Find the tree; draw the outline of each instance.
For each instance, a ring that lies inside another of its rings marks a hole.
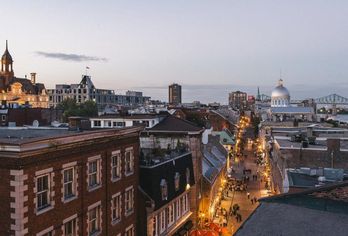
[[[87,117],[96,116],[98,113],[97,104],[93,101],[87,101],[83,103],[77,104],[75,99],[67,98],[57,105],[57,108],[63,110],[63,119],[66,123],[67,122],[69,117],[72,116],[83,116]]]
[[[252,120],[252,124],[254,129],[254,136],[257,137],[259,132],[259,125],[261,120],[260,119],[258,116],[254,116]]]

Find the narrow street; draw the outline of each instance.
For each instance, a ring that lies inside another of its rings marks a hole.
[[[238,223],[236,215],[229,215],[227,221],[228,225],[227,226],[228,231],[222,235],[233,235],[237,231],[240,226],[249,216],[255,209],[258,205],[258,203],[250,200],[254,198],[259,199],[259,198],[267,196],[267,192],[264,182],[261,177],[264,168],[256,164],[257,157],[255,156],[254,151],[250,143],[245,145],[245,149],[241,152],[243,157],[237,162],[233,162],[232,169],[233,167],[234,172],[232,175],[232,179],[244,178],[248,176],[249,180],[244,181],[247,188],[242,190],[235,188],[232,191],[228,190],[228,197],[221,201],[221,207],[226,209],[229,213],[229,209],[233,207],[233,205],[238,204],[239,208],[238,212],[241,216],[241,221]],[[244,138],[247,139],[252,139],[252,129],[248,128],[248,129]],[[257,179],[253,180],[253,175],[257,175]],[[249,172],[243,173],[243,170],[250,170]],[[250,193],[249,199],[247,193]]]

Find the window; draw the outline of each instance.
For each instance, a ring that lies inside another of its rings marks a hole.
[[[121,178],[121,153],[119,152],[115,153],[114,152],[111,159],[112,163],[112,180],[116,180]]]
[[[175,214],[175,210],[174,205],[173,203],[169,205],[168,210],[168,226],[170,226],[174,223],[175,217],[174,212]]]
[[[64,198],[65,200],[71,198],[75,196],[75,188],[76,184],[74,180],[74,167],[63,170],[64,189]]]
[[[50,206],[50,187],[49,189],[50,182],[49,184],[50,179],[49,178],[49,174],[48,174],[41,176],[37,177],[36,183],[37,191],[37,209],[40,210],[41,210],[49,206]]]
[[[50,227],[36,234],[36,236],[53,236],[54,234],[53,226]]]
[[[153,231],[152,236],[158,236],[158,215],[155,215],[153,218]]]
[[[177,172],[176,171],[174,179],[175,183],[175,190],[178,191],[180,186],[180,174]]]
[[[160,187],[161,191],[162,200],[167,200],[168,196],[167,181],[164,179],[162,179],[160,183]]]
[[[121,218],[121,212],[122,206],[121,197],[121,193],[119,193],[114,196],[113,195],[111,207],[113,208],[111,209],[112,215],[112,221],[114,222],[118,222]]]
[[[65,223],[64,224],[64,232],[63,236],[76,236],[77,234],[77,222],[76,218],[74,219],[69,221]]]
[[[125,235],[126,236],[135,236],[134,227],[132,224],[130,227],[126,228]]]
[[[166,227],[166,214],[165,210],[164,210],[160,212],[160,233],[163,233],[165,231]]]
[[[133,150],[126,150],[125,157],[125,174],[128,175],[132,174],[134,170],[134,159]]]
[[[6,121],[6,115],[2,115],[2,117],[1,115],[2,119],[1,117],[2,121]]]
[[[94,234],[99,231],[100,231],[100,206],[99,206],[92,208],[88,213],[88,232],[90,236]]]
[[[101,159],[95,159],[93,160],[88,162],[88,186],[90,189],[94,189],[96,187],[100,185],[100,165]]]
[[[94,126],[100,127],[101,125],[101,121],[99,120],[94,120]]]
[[[125,194],[125,213],[129,215],[133,210],[134,202],[134,191],[133,187],[130,187],[126,189]]]
[[[117,122],[117,125],[115,126],[120,127],[125,127],[125,122]]]

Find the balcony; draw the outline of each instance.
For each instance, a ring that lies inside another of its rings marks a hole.
[[[173,149],[168,148],[168,149],[155,148],[153,149],[147,148],[143,148],[141,149],[140,158],[140,167],[143,168],[149,167],[153,167],[165,162],[172,160],[190,153],[188,146],[184,145],[180,146],[180,147]]]

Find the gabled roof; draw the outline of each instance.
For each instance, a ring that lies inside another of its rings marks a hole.
[[[199,127],[192,123],[186,120],[178,118],[174,116],[170,115],[167,116],[167,117],[163,119],[160,123],[151,128],[146,130],[146,131],[155,132],[167,132],[184,133],[188,133],[193,132],[198,133],[203,132],[204,128]]]

